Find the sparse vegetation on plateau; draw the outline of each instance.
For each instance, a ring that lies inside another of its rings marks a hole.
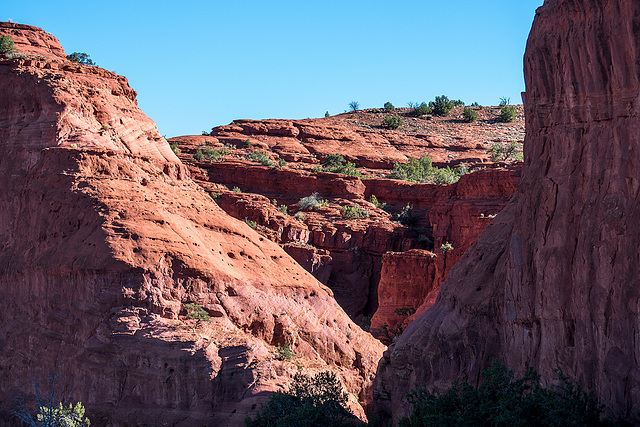
[[[603,407],[599,405],[593,393],[587,393],[581,387],[574,384],[561,371],[555,370],[560,385],[551,389],[545,389],[540,384],[540,375],[531,367],[522,378],[515,379],[513,371],[507,370],[505,366],[494,360],[491,367],[481,372],[482,380],[476,388],[465,382],[452,384],[450,388],[441,392],[431,392],[423,388],[418,388],[409,394],[408,399],[413,406],[413,410],[410,416],[401,420],[400,427],[429,426],[489,426],[493,427],[546,426],[600,426],[605,424],[601,419]]]
[[[394,111],[395,109],[394,105],[390,102],[386,102],[384,105],[386,112],[390,113]]]
[[[329,371],[323,371],[312,377],[299,372],[295,374],[293,382],[287,392],[277,392],[273,394],[268,402],[262,406],[255,418],[246,417],[245,422],[247,427],[279,427],[302,426],[320,426],[335,427],[352,426],[360,424],[358,420],[347,408],[347,395],[344,391],[339,379],[335,374]]]
[[[328,154],[323,161],[321,166],[314,168],[314,172],[325,172],[338,173],[351,176],[363,177],[362,173],[358,171],[357,167],[354,163],[346,161],[346,159],[340,154]]]
[[[3,35],[1,36],[0,37],[0,54],[6,54],[10,53],[14,51],[14,41],[11,35]]]
[[[356,112],[359,110],[359,103],[356,101],[352,101],[349,103],[349,107],[351,111]]]
[[[427,105],[427,104],[423,102],[423,103],[420,104],[415,106],[413,111],[413,115],[417,117],[421,117],[425,115],[433,113],[432,112],[432,108]]]

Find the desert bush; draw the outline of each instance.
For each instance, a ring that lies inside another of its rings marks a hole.
[[[444,253],[454,250],[454,248],[451,243],[447,242],[446,242],[441,245],[441,251]]]
[[[470,107],[465,107],[463,113],[464,121],[468,123],[474,122],[478,119],[478,115],[474,109]]]
[[[455,183],[459,178],[461,174],[461,170],[457,169],[452,169],[448,167],[442,169],[433,166],[430,158],[423,155],[420,159],[412,158],[406,163],[395,163],[394,170],[388,177],[394,179],[400,179],[412,182],[422,183],[445,184]]]
[[[430,102],[429,106],[430,106],[434,115],[442,116],[444,117],[448,116],[455,105],[454,101],[449,100],[447,96],[444,95],[440,96],[436,96],[435,101]]]
[[[362,173],[358,171],[356,165],[351,162],[347,162],[343,156],[339,154],[328,154],[325,158],[320,168],[316,167],[313,170],[316,172],[321,172],[321,171],[334,173],[338,173],[351,176],[363,177]]]
[[[349,103],[349,107],[351,111],[356,112],[359,110],[359,103],[356,101],[352,101]]]
[[[262,164],[260,165],[272,167],[276,164],[271,160],[266,152],[259,150],[257,150],[250,153],[246,156],[247,159]]]
[[[395,109],[394,105],[390,102],[386,102],[384,105],[386,112],[390,113],[394,111]]]
[[[501,111],[499,116],[499,120],[506,123],[508,122],[512,122],[516,119],[517,113],[516,115],[516,110],[514,106],[506,105],[501,106]]]
[[[301,198],[298,202],[298,206],[300,210],[309,209],[317,209],[323,205],[322,201],[319,197],[319,193],[315,192],[308,196]]]
[[[499,102],[499,106],[505,106],[510,105],[510,98],[506,97],[502,97]]]
[[[245,220],[245,222],[248,226],[254,230],[256,230],[258,226],[257,222],[253,220]]]
[[[243,192],[242,191],[238,186],[235,186],[232,188],[232,192],[239,193]]]
[[[326,111],[325,114],[325,118],[331,117],[330,116],[330,115],[328,111]]]
[[[192,156],[194,160],[198,161],[200,162],[204,160],[204,154],[202,150],[200,149],[198,149]]]
[[[417,221],[417,217],[413,213],[413,207],[408,203],[400,212],[396,214],[396,220],[402,224],[407,225],[414,225]]]
[[[296,356],[294,352],[291,349],[289,344],[282,345],[284,346],[278,345],[276,347],[276,351],[278,359],[278,360],[291,362],[292,358]]]
[[[288,164],[287,163],[285,159],[279,158],[277,163],[276,166],[279,169]]]
[[[506,143],[500,143],[502,142],[493,143],[489,149],[487,149],[487,153],[490,154],[491,160],[495,162],[502,161],[506,162],[513,161],[519,161],[523,159],[522,144],[514,141]]]
[[[431,107],[430,107],[425,103],[423,102],[415,107],[413,111],[413,115],[417,117],[421,117],[425,115],[430,114],[433,112]]]
[[[601,419],[603,407],[599,405],[593,393],[587,393],[581,387],[574,384],[562,372],[555,370],[560,385],[551,389],[542,388],[540,384],[540,375],[531,367],[522,378],[515,379],[513,371],[507,370],[505,366],[494,360],[491,367],[482,371],[480,384],[475,387],[465,382],[461,384],[456,382],[443,392],[431,392],[423,388],[414,389],[407,398],[414,408],[409,417],[401,420],[400,427],[424,426],[487,426],[495,427],[542,426],[600,426],[605,424]]]
[[[278,208],[281,213],[286,214],[288,213],[288,206],[284,205],[280,205]]]
[[[229,150],[225,148],[218,149],[218,150],[214,149],[211,147],[206,147],[202,149],[203,156],[204,155],[209,161],[213,162],[217,162],[219,161],[226,156],[229,152]]]
[[[0,54],[6,54],[10,53],[14,51],[14,41],[11,35],[3,35],[1,36],[0,37]]]
[[[210,317],[204,308],[200,305],[193,303],[188,303],[184,305],[187,312],[186,317],[192,319],[199,321],[206,321],[210,320]]]
[[[454,106],[454,107],[463,106],[466,104],[461,100],[454,100],[452,101]]]
[[[301,213],[300,211],[295,213],[294,218],[295,219],[302,222],[306,219],[306,215],[302,212]]]
[[[171,150],[175,153],[173,154],[179,155],[181,153],[179,149],[178,145],[175,141],[174,143],[171,143],[170,146]]]
[[[386,204],[388,203],[381,202],[378,200],[376,196],[372,194],[369,199],[369,202],[373,204],[376,208],[381,209],[387,212],[389,212],[390,207]]]
[[[353,206],[349,205],[341,207],[341,214],[344,219],[350,219],[369,218],[369,214],[368,211],[364,210],[356,203]]]
[[[78,63],[85,65],[95,66],[96,64],[91,60],[89,55],[87,53],[79,52],[73,52],[72,54],[68,55],[67,54],[67,59],[73,62]]]
[[[404,316],[404,317],[412,315],[417,311],[414,307],[410,307],[402,306],[404,307],[394,309],[394,313],[400,316]]]
[[[245,146],[246,148],[250,148],[252,147],[252,143],[250,139],[247,139],[245,142]]]
[[[394,130],[402,126],[403,122],[401,118],[397,116],[388,115],[383,119],[382,126],[390,130]]]
[[[358,420],[347,408],[347,395],[344,391],[340,381],[334,373],[327,371],[319,373],[312,377],[299,372],[295,374],[293,382],[287,392],[277,392],[273,394],[268,402],[262,406],[254,419],[247,417],[245,423],[247,427],[266,427],[317,426],[336,427],[351,426],[359,424]]]

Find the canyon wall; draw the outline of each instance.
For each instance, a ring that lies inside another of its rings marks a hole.
[[[395,345],[387,350],[378,368],[374,396],[380,415],[397,419],[410,411],[404,395],[417,385],[443,389],[456,379],[477,383],[480,371],[496,358],[521,375],[531,366],[537,369],[546,385],[552,383],[556,367],[585,387],[595,392],[610,416],[637,423],[634,412],[640,405],[640,346],[638,342],[640,303],[639,274],[640,206],[638,202],[640,157],[640,4],[632,0],[614,0],[602,3],[589,0],[549,0],[537,11],[524,58],[526,91],[523,96],[526,116],[525,163],[517,193],[451,271],[434,306],[409,325]]]
[[[155,124],[138,109],[134,93],[124,78],[99,68],[69,62],[56,39],[35,27],[0,22],[0,34],[12,34],[18,54],[0,57],[0,173],[4,184],[0,189],[0,285],[3,301],[0,318],[0,424],[9,423],[18,397],[33,402],[36,379],[45,394],[48,376],[57,373],[57,391],[65,390],[65,399],[84,402],[93,425],[244,425],[244,416],[254,413],[273,391],[284,389],[298,370],[312,374],[326,369],[336,372],[349,393],[351,407],[363,418],[363,407],[371,402],[370,386],[383,346],[355,325],[333,299],[332,292],[290,258],[284,250],[220,209],[203,189],[189,178],[189,174],[157,131]],[[188,317],[188,303],[201,305],[211,318],[200,322]],[[280,356],[277,346],[287,347],[296,355],[291,361]]]

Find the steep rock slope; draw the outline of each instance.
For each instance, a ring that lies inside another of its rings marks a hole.
[[[331,291],[317,281],[281,249],[220,209],[189,175],[150,120],[136,106],[135,93],[124,78],[102,69],[70,63],[56,40],[38,28],[0,22],[0,34],[12,34],[19,54],[0,59],[0,174],[5,182],[0,191],[0,284],[3,300],[0,316],[0,419],[8,420],[17,395],[32,396],[34,378],[44,384],[48,375],[58,371],[58,391],[64,386],[67,398],[83,401],[95,425],[243,425],[244,417],[269,397],[267,393],[284,387],[299,368],[310,373],[330,369],[338,373],[348,391],[363,404],[370,402],[370,383],[383,346],[356,326],[333,300]],[[202,323],[187,318],[186,303],[200,304],[212,320]],[[277,356],[276,345],[287,345],[298,355],[292,363]],[[358,402],[352,397],[353,408],[362,415]]]
[[[638,423],[633,414],[640,404],[640,346],[638,342],[640,301],[639,270],[640,206],[638,202],[640,155],[639,147],[640,39],[640,4],[632,0],[615,0],[604,3],[584,0],[548,0],[537,12],[525,53],[525,108],[527,135],[525,142],[525,167],[516,195],[453,269],[434,306],[410,325],[395,345],[389,348],[379,366],[374,395],[379,412],[396,419],[409,411],[404,394],[417,384],[443,388],[456,379],[478,380],[479,372],[495,357],[520,374],[530,366],[537,369],[546,383],[552,381],[552,369],[558,367],[588,389],[592,389],[611,414]]]

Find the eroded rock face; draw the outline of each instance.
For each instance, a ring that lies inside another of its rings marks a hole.
[[[332,292],[290,258],[284,250],[225,213],[198,184],[194,183],[151,121],[136,107],[135,94],[124,78],[98,68],[69,63],[55,40],[38,28],[2,24],[0,34],[10,30],[20,54],[16,59],[0,58],[0,175],[4,179],[0,192],[0,280],[4,302],[0,311],[0,418],[9,420],[15,396],[32,394],[35,377],[42,383],[57,370],[59,391],[63,386],[69,399],[83,402],[94,425],[244,425],[245,415],[254,413],[271,392],[285,387],[298,367],[311,374],[328,368],[338,373],[348,391],[358,397],[350,402],[362,417],[362,406],[370,402],[370,384],[383,346],[356,326],[332,298]],[[186,318],[186,303],[201,304],[212,318],[205,323]],[[294,363],[279,359],[275,345],[288,345],[296,355]]]
[[[393,347],[389,348],[380,364],[374,394],[378,411],[397,420],[410,410],[403,396],[416,385],[445,388],[455,379],[477,381],[480,371],[495,357],[520,374],[532,365],[548,384],[556,367],[595,393],[611,415],[636,423],[633,412],[640,404],[640,347],[637,341],[640,322],[639,249],[640,217],[638,169],[640,165],[639,74],[640,4],[632,0],[615,0],[602,4],[590,1],[548,0],[537,12],[525,54],[525,112],[526,116],[525,165],[516,195],[451,271],[434,306],[411,324]]]

